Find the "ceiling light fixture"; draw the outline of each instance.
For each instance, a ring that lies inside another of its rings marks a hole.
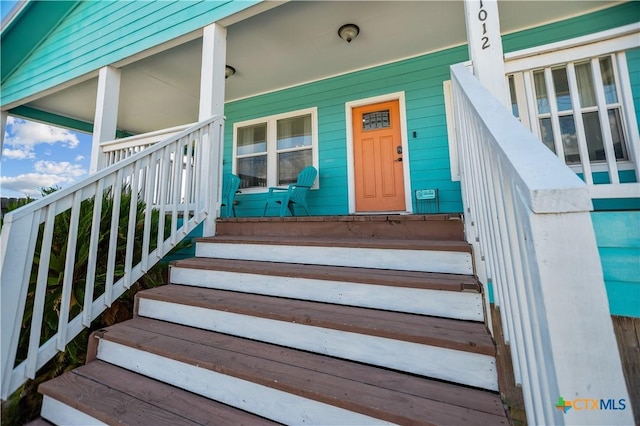
[[[226,65],[225,70],[225,79],[235,74],[236,72],[235,68],[232,67],[228,65]]]
[[[339,28],[338,32],[338,36],[349,43],[358,36],[360,30],[358,26],[354,24],[345,24]]]

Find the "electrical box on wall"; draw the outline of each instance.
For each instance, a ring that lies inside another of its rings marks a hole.
[[[417,190],[416,193],[416,199],[419,200],[435,200],[437,197],[437,189],[425,189],[421,190]]]
[[[438,189],[423,189],[421,190],[416,190],[415,193],[416,213],[422,214],[431,213],[439,213],[439,204]]]

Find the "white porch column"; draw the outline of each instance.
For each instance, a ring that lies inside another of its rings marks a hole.
[[[503,50],[500,30],[497,0],[464,0],[469,56],[473,64],[473,73],[491,93],[499,99],[508,108],[510,103],[505,77]]]
[[[119,69],[108,66],[100,69],[99,73],[98,86],[94,124],[90,168],[90,173],[94,173],[104,167],[99,145],[103,142],[115,139],[117,127],[117,121],[121,73]]]
[[[203,35],[203,42],[199,113],[199,122],[215,115],[224,116],[226,51],[226,28],[215,23],[204,28]],[[215,222],[219,213],[222,171],[223,129],[216,129],[213,139],[208,139],[204,145],[203,152],[203,172],[202,181],[206,183],[203,187],[206,192],[203,196],[207,199],[209,216],[204,220],[203,236],[215,236]]]
[[[7,120],[8,120],[8,112],[6,111],[0,111],[0,157],[3,150],[3,144],[5,136]]]

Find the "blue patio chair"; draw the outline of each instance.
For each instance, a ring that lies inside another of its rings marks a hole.
[[[235,210],[234,201],[235,196],[238,191],[241,181],[239,177],[233,174],[229,173],[224,175],[223,180],[222,194],[221,207],[221,217],[231,217],[231,215],[236,216]]]
[[[292,216],[295,216],[294,205],[300,205],[309,216],[309,213],[306,198],[308,192],[313,185],[317,175],[317,170],[312,166],[307,166],[298,175],[296,183],[289,184],[287,188],[270,187],[267,200],[264,207],[263,216],[265,216],[268,207],[270,203],[280,204],[280,217],[284,217],[288,208]]]

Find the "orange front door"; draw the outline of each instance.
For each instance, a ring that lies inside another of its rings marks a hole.
[[[403,172],[403,162],[399,108],[398,100],[386,102],[354,108],[352,111],[356,212],[406,211]]]

